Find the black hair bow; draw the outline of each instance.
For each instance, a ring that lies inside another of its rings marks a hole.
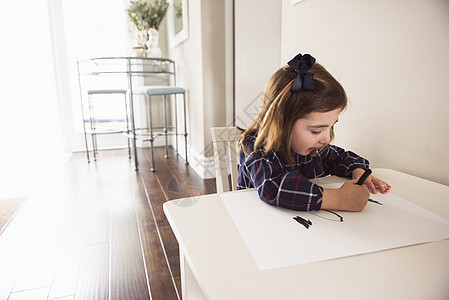
[[[303,55],[299,54],[292,59],[288,63],[288,65],[293,68],[297,72],[297,76],[293,84],[291,91],[294,92],[304,90],[313,90],[315,87],[315,82],[313,76],[313,74],[308,72],[314,64],[316,60],[315,58],[308,54]]]

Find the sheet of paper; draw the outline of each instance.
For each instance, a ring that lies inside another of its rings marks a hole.
[[[405,200],[391,193],[385,195],[379,194],[371,195],[371,199],[379,201],[384,205],[369,202],[362,212],[337,212],[344,218],[344,222],[337,222],[338,217],[324,211],[317,212],[321,217],[308,212],[298,212],[269,205],[260,200],[255,190],[250,190],[239,193],[225,193],[220,195],[222,199],[258,266],[262,270],[284,267],[367,253],[449,238],[449,220],[443,218]],[[308,229],[293,219],[297,215],[313,223]],[[341,184],[322,185],[326,187],[338,188]]]

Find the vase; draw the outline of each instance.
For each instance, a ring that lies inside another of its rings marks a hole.
[[[135,35],[133,49],[134,55],[137,57],[145,57],[146,55],[146,45],[148,38],[147,31],[145,30],[140,30],[142,31],[137,31]]]
[[[147,48],[147,57],[160,57],[161,55],[161,50],[158,45],[159,41],[159,34],[158,30],[153,27],[148,29],[148,33]]]

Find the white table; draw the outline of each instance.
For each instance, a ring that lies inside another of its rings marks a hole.
[[[296,266],[260,271],[219,195],[214,194],[170,201],[164,204],[164,211],[179,243],[181,258],[182,293],[184,299],[420,299],[449,299],[449,239],[445,240],[395,249]],[[449,187],[395,171],[386,169],[373,169],[373,174],[391,184],[393,193],[449,220]],[[344,178],[328,177],[313,180],[317,183],[342,182]]]

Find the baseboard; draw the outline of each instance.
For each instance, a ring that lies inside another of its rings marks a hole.
[[[202,154],[199,153],[194,149],[190,147],[188,152],[189,156],[189,164],[202,179],[209,179],[214,178],[216,177],[215,170],[215,166],[214,157],[207,157]],[[181,150],[179,155],[184,156],[183,150],[182,152]]]

